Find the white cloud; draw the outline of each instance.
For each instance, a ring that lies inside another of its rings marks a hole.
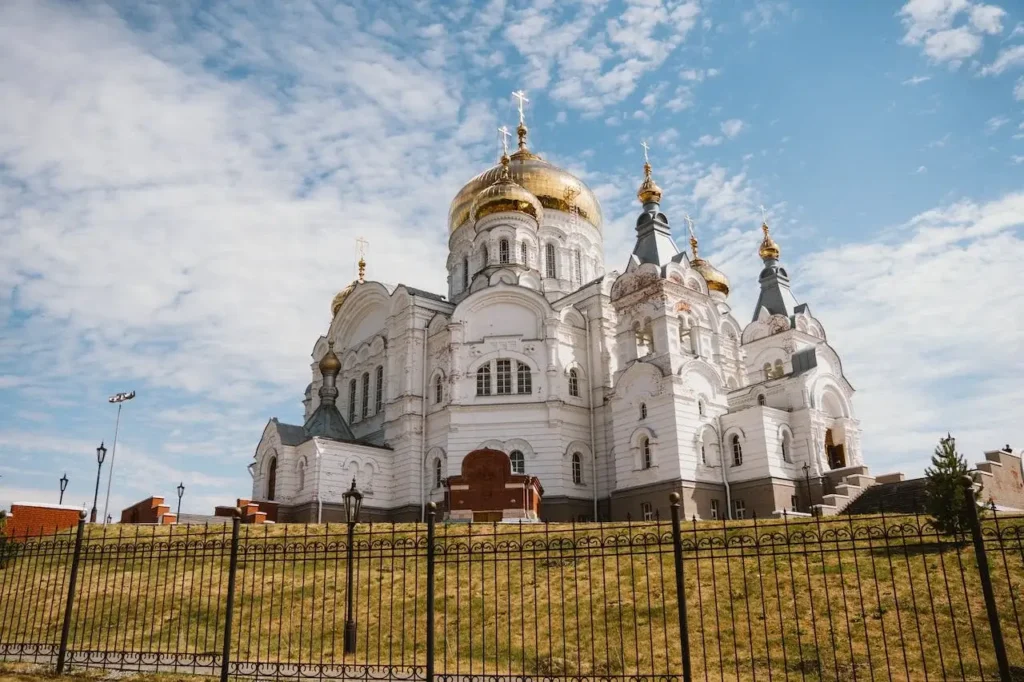
[[[830,341],[843,358],[844,371],[858,391],[855,401],[864,436],[864,452],[873,471],[880,472],[902,468],[918,474],[932,444],[949,430],[973,461],[985,449],[1024,438],[1019,411],[1024,391],[1009,368],[1020,365],[1016,350],[1024,346],[1024,326],[1005,323],[1024,315],[1024,282],[1015,274],[1024,255],[1024,194],[1018,192],[984,204],[965,201],[924,212],[882,238],[857,245],[846,244],[805,256],[789,268],[799,299],[808,301],[823,321]],[[980,295],[973,274],[983,272],[988,282],[1000,282]]]
[[[719,136],[714,136],[707,134],[703,134],[692,144],[697,147],[715,146],[719,145],[723,142],[723,138]]]
[[[737,136],[745,127],[745,123],[739,119],[730,119],[721,123],[720,128],[724,136],[731,139]]]
[[[931,76],[914,76],[902,81],[902,84],[905,85],[915,86],[928,81],[931,80]]]
[[[758,32],[769,28],[777,24],[779,20],[791,15],[792,11],[788,3],[780,0],[754,0],[753,6],[743,12],[741,16],[743,22],[751,32]]]
[[[1024,163],[1024,155],[1011,155],[1011,162],[1015,165],[1019,165]]]
[[[927,173],[927,169],[925,165],[920,165],[914,172],[914,174],[923,174]]]
[[[1024,66],[1024,45],[1017,45],[1002,50],[997,56],[993,63],[982,68],[981,75],[998,75],[1009,69]]]
[[[994,116],[986,121],[986,131],[991,134],[997,131],[1010,121],[1006,116]]]
[[[1002,30],[1002,20],[1006,13],[1001,7],[965,0],[909,0],[900,10],[899,15],[906,30],[903,40],[904,44],[922,46],[925,55],[935,62],[945,62],[955,69],[966,59],[978,53],[983,48],[984,36],[999,34]]]

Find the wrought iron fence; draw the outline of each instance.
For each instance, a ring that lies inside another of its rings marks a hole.
[[[344,526],[241,526],[238,522],[218,527],[79,526],[75,531],[0,543],[0,658],[53,665],[60,671],[78,667],[203,674],[239,678],[385,679],[462,681],[543,679],[672,680],[1008,680],[1024,671],[1024,517],[988,514],[966,534],[940,534],[925,517],[842,517],[706,523],[679,521],[675,505],[672,522],[581,524],[403,524]]]

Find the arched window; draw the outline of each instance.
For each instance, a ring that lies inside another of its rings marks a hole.
[[[649,439],[645,436],[641,438],[640,444],[642,461],[642,469],[650,469],[652,466],[652,459]]]
[[[646,403],[641,402],[639,411],[640,415],[640,420],[644,420],[647,418],[648,412],[647,408]]]
[[[266,495],[268,501],[275,501],[276,485],[277,458],[273,456],[269,462]]]
[[[375,414],[380,412],[382,408],[383,396],[383,378],[384,380],[383,366],[377,366],[375,373],[375,403],[374,412]]]
[[[552,242],[545,245],[545,276],[549,278],[556,278],[556,269],[555,246]]]
[[[518,450],[514,450],[510,452],[509,457],[511,464],[511,469],[513,474],[525,474],[525,458],[522,452]]]
[[[482,264],[481,269],[486,267],[489,261],[489,254],[487,245],[486,244],[482,246]]]
[[[499,395],[507,395],[512,393],[512,380],[511,359],[498,359],[496,362],[496,393]]]
[[[706,445],[702,442],[700,447],[701,457],[701,463],[707,466]]]
[[[757,404],[760,406],[765,406],[766,404],[766,399],[764,395],[765,394],[758,394],[757,399]]]
[[[740,439],[738,435],[733,435],[731,439],[731,444],[733,456],[733,466],[738,466],[742,465],[743,458],[742,453],[742,448],[740,443]]]
[[[480,367],[477,371],[476,394],[479,396],[486,396],[491,394],[491,374],[490,363],[486,363]]]
[[[575,452],[572,456],[571,464],[572,468],[572,475],[573,483],[578,485],[582,483],[582,458],[581,453]]]
[[[516,392],[520,394],[528,394],[532,393],[532,377],[529,365],[525,363],[517,361],[516,364],[517,368],[516,387]]]
[[[783,363],[781,359],[775,361],[774,366],[774,374],[775,378],[780,378],[784,376],[784,368]]]
[[[504,264],[508,264],[510,259],[509,246],[509,241],[506,239],[501,239],[499,242],[499,263]]]
[[[434,462],[434,489],[441,488],[443,483],[442,468],[442,462],[440,458],[436,458]]]
[[[350,424],[355,421],[356,413],[356,379],[350,379],[349,386],[348,419]]]
[[[524,240],[520,245],[520,260],[523,265],[528,265],[528,248],[527,244]]]
[[[361,414],[361,417],[365,419],[369,413],[369,401],[370,377],[368,372],[364,372],[362,376]]]
[[[654,352],[653,340],[653,335],[649,319],[643,326],[638,322],[634,324],[634,331],[636,339],[637,351],[637,357],[643,357]]]
[[[762,366],[766,381],[773,378],[772,371],[772,367],[770,363],[766,363]]]
[[[781,446],[782,459],[787,463],[792,462],[791,455],[790,435],[788,431],[784,431],[782,435]]]
[[[468,257],[463,257],[462,274],[462,290],[464,291],[468,290],[469,286],[469,261]]]
[[[705,404],[703,400],[702,399],[698,399],[698,412],[699,416],[704,416],[705,414]]]
[[[576,283],[582,283],[582,262],[580,250],[576,249],[573,254],[574,260],[574,275]]]
[[[434,383],[434,403],[439,404],[443,401],[443,382],[442,375],[438,374],[435,378]]]
[[[685,315],[678,317],[678,330],[680,342],[685,342],[689,340],[689,324]]]
[[[579,384],[577,369],[573,368],[569,370],[568,377],[568,385],[569,395],[572,397],[579,397]]]
[[[298,467],[298,490],[301,491],[305,488],[305,476],[306,464],[305,459],[300,459]]]

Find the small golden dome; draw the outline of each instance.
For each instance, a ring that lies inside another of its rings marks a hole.
[[[691,236],[690,241],[693,257],[690,261],[691,267],[702,275],[706,281],[710,291],[717,291],[728,297],[729,291],[729,281],[726,275],[698,255],[698,243],[696,238],[693,234],[691,225]]]
[[[543,208],[538,198],[518,184],[512,179],[509,167],[510,158],[506,155],[502,155],[499,177],[489,186],[478,193],[470,206],[469,215],[470,220],[475,221],[494,213],[510,211],[523,213],[529,215],[540,223]]]
[[[341,366],[341,362],[333,350],[334,342],[329,340],[328,345],[328,350],[319,362],[319,368],[322,375],[336,375],[340,372]]]
[[[337,315],[338,311],[345,301],[355,288],[358,282],[354,281],[338,292],[333,299],[331,305],[332,318]]]
[[[766,222],[761,225],[764,237],[760,245],[759,252],[760,257],[765,260],[771,259],[778,260],[781,252],[779,246],[771,237],[769,233],[769,228]]]
[[[636,194],[642,204],[646,204],[651,202],[660,203],[662,196],[662,190],[654,181],[651,174],[652,169],[650,164],[645,161],[644,168],[644,179]]]

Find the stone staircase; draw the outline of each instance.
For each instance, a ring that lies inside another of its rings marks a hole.
[[[838,479],[834,486],[835,492],[823,496],[823,503],[815,506],[818,513],[823,516],[837,515],[862,494],[869,487],[876,483],[876,478],[871,476],[867,466],[855,466],[829,472],[828,476],[832,480]]]

